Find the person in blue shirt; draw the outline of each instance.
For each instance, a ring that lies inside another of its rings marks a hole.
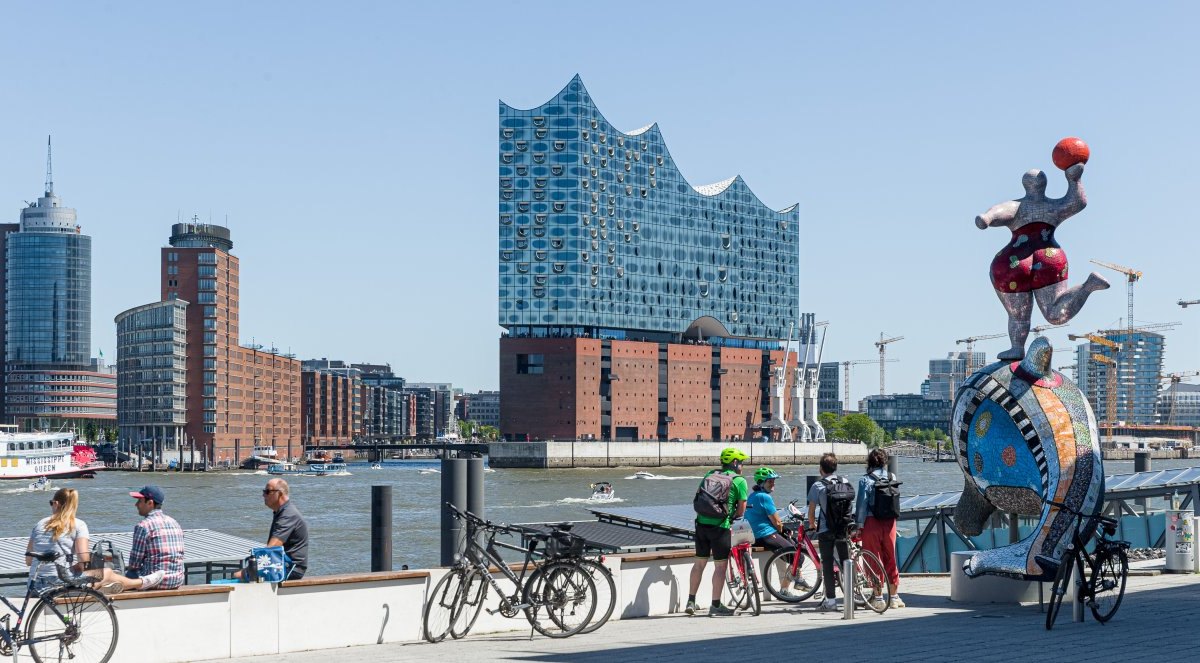
[[[756,546],[762,546],[772,551],[784,548],[795,548],[794,544],[782,535],[783,525],[771,494],[773,492],[778,474],[770,467],[761,467],[754,474],[755,484],[747,501],[745,519],[752,529]]]

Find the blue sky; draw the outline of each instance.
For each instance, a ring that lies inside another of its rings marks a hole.
[[[990,288],[986,268],[1008,233],[974,228],[973,217],[995,203],[1021,195],[1020,174],[1034,166],[1048,171],[1051,195],[1062,195],[1066,183],[1050,161],[1050,149],[1062,136],[1079,135],[1093,148],[1084,181],[1091,204],[1057,232],[1080,283],[1096,258],[1142,269],[1134,314],[1138,322],[1184,321],[1168,335],[1167,369],[1200,370],[1200,307],[1180,310],[1177,299],[1200,299],[1191,158],[1197,151],[1197,9],[1188,3],[707,3],[605,2],[491,3],[157,3],[11,2],[0,9],[0,83],[0,199],[11,222],[42,190],[45,136],[54,134],[56,188],[94,240],[93,345],[114,356],[114,314],[158,298],[158,254],[177,218],[193,216],[230,226],[242,268],[242,336],[308,356],[388,363],[411,381],[449,380],[469,390],[497,387],[496,262],[496,100],[522,108],[541,104],[579,72],[604,115],[625,131],[657,121],[683,174],[696,186],[740,174],[765,203],[778,209],[799,202],[802,227],[800,308],[830,321],[826,359],[872,359],[880,332],[907,338],[889,347],[888,391],[915,392],[931,358],[956,350],[954,339],[1005,331],[1005,317]],[[1116,325],[1125,315],[1125,283],[1110,271],[1114,289],[1096,295],[1068,330],[1076,333]],[[878,389],[876,367],[863,365],[853,373],[853,400]],[[1000,338],[977,346],[993,355],[1006,346]],[[1065,351],[1067,336],[1055,329],[1050,340]]]

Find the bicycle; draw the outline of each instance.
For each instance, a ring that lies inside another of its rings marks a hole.
[[[548,534],[531,534],[519,528],[487,521],[447,503],[454,517],[466,523],[466,549],[463,556],[435,586],[426,604],[423,617],[423,637],[431,643],[439,642],[449,635],[456,640],[468,634],[482,610],[490,587],[499,595],[499,607],[487,612],[510,618],[522,611],[534,630],[551,638],[562,638],[577,634],[587,627],[596,610],[596,588],[589,572],[570,558],[576,547],[582,552],[582,540],[559,527]],[[520,575],[513,572],[500,556],[497,547],[523,552],[525,556]],[[526,549],[496,541],[496,535],[502,533],[527,534],[532,540]],[[503,591],[489,567],[494,567],[516,587],[511,596]],[[544,562],[540,565],[532,564],[538,543],[545,544]],[[560,549],[563,540],[570,542],[571,550]],[[485,533],[486,544],[479,541],[481,531]],[[540,617],[544,608],[548,623]]]
[[[732,548],[727,564],[726,589],[722,592],[727,594],[731,600],[724,604],[735,610],[746,609],[756,616],[761,614],[761,598],[758,579],[752,555],[753,537],[735,544]]]
[[[557,558],[577,564],[587,572],[593,581],[596,591],[596,609],[592,620],[578,633],[583,634],[592,633],[604,625],[610,618],[615,607],[616,593],[616,584],[611,571],[604,564],[604,555],[596,555],[594,560],[584,553],[583,539],[572,535],[563,536],[571,527],[571,523],[561,523],[552,529],[556,542],[554,546]],[[536,535],[541,532],[526,530]]]
[[[1061,607],[1073,570],[1078,570],[1079,576],[1076,600],[1086,604],[1098,622],[1105,623],[1114,616],[1124,596],[1128,574],[1128,560],[1126,551],[1130,546],[1130,542],[1108,538],[1117,532],[1117,520],[1097,514],[1086,515],[1063,504],[1045,500],[1047,504],[1064,510],[1073,515],[1072,538],[1061,561],[1053,582],[1046,613],[1046,629],[1051,630]],[[1093,552],[1088,553],[1087,544],[1094,541]],[[1084,582],[1085,569],[1089,574]]]
[[[777,599],[789,603],[801,602],[815,595],[822,585],[821,561],[817,547],[804,526],[804,515],[792,500],[787,506],[789,518],[785,523],[784,535],[796,542],[796,548],[776,550],[763,564],[763,583],[769,593]],[[856,535],[849,541],[849,552],[855,568],[854,600],[856,604],[881,614],[890,606],[890,590],[887,583],[887,575],[879,558],[872,552],[862,548],[861,539]],[[834,577],[840,588],[841,564],[834,563]]]
[[[33,579],[42,563],[54,563],[60,554],[55,550],[43,553],[30,553],[35,563],[23,602],[20,609],[6,597],[0,595],[0,600],[11,613],[0,616],[0,656],[10,657],[22,647],[27,647],[35,662],[69,660],[80,663],[105,663],[110,659],[116,646],[118,635],[117,620],[109,598],[87,585],[96,581],[93,577],[72,577],[64,566],[56,564],[61,583],[35,591]],[[22,636],[23,619],[29,617]],[[15,615],[17,621],[10,626],[10,618]]]

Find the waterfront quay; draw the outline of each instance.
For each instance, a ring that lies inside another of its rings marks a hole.
[[[389,644],[232,659],[248,663],[361,662],[451,660],[602,663],[617,661],[695,661],[768,657],[774,660],[804,660],[816,656],[919,663],[968,660],[986,663],[1048,657],[1059,663],[1078,661],[1161,661],[1186,656],[1200,646],[1200,630],[1191,627],[1200,604],[1200,575],[1131,575],[1121,609],[1110,623],[1098,624],[1089,615],[1083,623],[1072,623],[1069,607],[1065,605],[1052,632],[1044,629],[1044,615],[1037,604],[972,604],[951,602],[949,576],[904,576],[900,588],[908,607],[883,613],[857,612],[850,622],[839,613],[817,612],[815,602],[795,606],[765,602],[761,616],[741,615],[723,618],[689,617],[679,612],[649,618],[612,621],[595,633],[558,640],[530,636],[527,629],[437,643]]]

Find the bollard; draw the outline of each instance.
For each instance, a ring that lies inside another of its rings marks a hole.
[[[467,463],[466,459],[443,458],[441,462],[441,566],[452,566],[464,550],[466,527],[465,523],[455,518],[450,510],[445,504],[449,502],[461,510],[467,510]]]
[[[1151,471],[1151,455],[1149,451],[1135,451],[1134,456],[1134,469],[1135,473],[1140,472],[1146,472]],[[1136,503],[1140,506],[1144,516],[1148,515],[1148,498],[1136,498]]]
[[[371,492],[371,572],[392,571],[392,546],[393,540],[392,531],[392,485],[373,485]]]
[[[1020,526],[1018,514],[1014,513],[1008,513],[1009,533],[1009,543],[1012,544],[1017,543],[1020,539]]]
[[[892,475],[898,477],[897,468],[898,470],[898,458],[889,454],[887,464],[887,471]]]
[[[466,476],[467,498],[467,510],[484,519],[485,504],[484,481],[484,461],[482,457],[472,457],[466,460],[467,468]]]
[[[807,496],[810,492],[813,486],[816,482],[820,480],[819,476],[808,475],[804,478],[806,478],[806,482],[805,501],[807,501]]]
[[[842,562],[842,587],[844,606],[844,612],[843,619],[851,621],[854,617],[854,576],[855,570],[853,560],[849,559]]]

